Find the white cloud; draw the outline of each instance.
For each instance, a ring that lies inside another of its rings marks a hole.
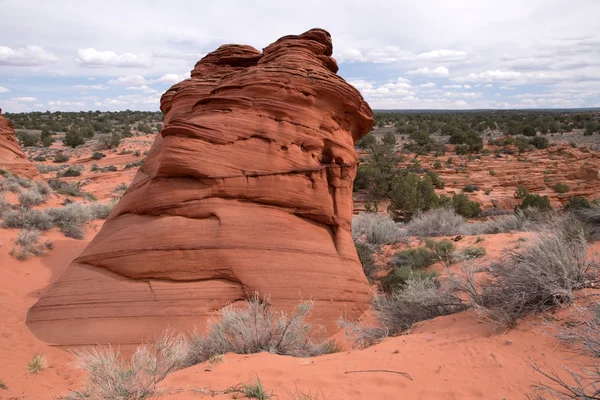
[[[483,93],[477,92],[447,92],[443,95],[446,97],[455,97],[474,98],[478,98],[483,97]]]
[[[55,62],[58,60],[56,56],[39,46],[31,45],[27,45],[26,47],[14,50],[8,47],[0,46],[0,65],[11,66],[24,66],[28,67],[33,66],[39,66]]]
[[[450,89],[458,89],[462,88],[462,85],[458,84],[453,84],[449,85],[443,85],[443,88]]]
[[[130,76],[121,77],[108,81],[109,84],[115,86],[125,86],[129,87],[136,86],[144,86],[150,83],[142,76],[140,75],[128,75]]]
[[[179,60],[194,61],[198,61],[207,54],[195,52],[187,52],[167,50],[162,51],[152,53],[152,56],[156,58],[161,58]]]
[[[189,73],[179,75],[170,73],[171,74],[166,74],[162,76],[154,81],[155,83],[172,84],[170,85],[175,84],[180,82],[191,77]]]
[[[443,50],[435,50],[418,54],[416,58],[420,60],[427,60],[450,61],[460,61],[466,59],[467,53],[463,51],[446,50],[442,49]]]
[[[154,66],[153,61],[148,57],[142,54],[136,55],[137,54],[128,53],[118,54],[112,51],[99,51],[94,48],[88,48],[84,49],[79,49],[78,52],[77,62],[86,67],[107,67],[107,66],[123,68],[150,68]]]
[[[108,89],[108,86],[102,84],[92,85],[84,85],[78,84],[80,85],[74,85],[74,88],[78,89],[87,90],[104,90]]]
[[[449,69],[443,66],[439,66],[433,69],[429,69],[428,67],[422,68],[415,70],[407,71],[407,75],[421,76],[428,77],[449,77]]]
[[[507,81],[515,80],[522,77],[522,73],[514,71],[504,70],[490,70],[479,73],[470,73],[465,77],[455,79],[458,81],[488,82]]]
[[[432,88],[436,86],[437,85],[433,82],[427,82],[429,83],[421,84],[420,87],[428,88]]]
[[[485,85],[484,86],[484,87],[489,88],[493,87],[493,85],[491,84],[487,84]]]
[[[157,91],[153,89],[146,85],[142,85],[144,86],[132,86],[124,88],[127,90],[132,90],[139,91],[145,93],[158,93]]]
[[[0,93],[7,93],[11,91],[7,88],[2,86],[0,86]]]
[[[10,100],[18,102],[34,102],[38,100],[34,97],[17,97],[10,99]]]

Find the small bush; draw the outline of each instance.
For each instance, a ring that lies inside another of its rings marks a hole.
[[[272,310],[266,301],[262,301],[256,296],[246,302],[246,309],[236,309],[232,307],[227,307],[221,310],[221,319],[210,322],[205,336],[194,332],[191,340],[190,351],[188,361],[189,365],[201,363],[216,355],[231,352],[239,354],[250,354],[265,351],[277,354],[299,357],[308,357],[331,352],[334,348],[333,342],[327,341],[316,343],[311,340],[309,334],[311,326],[304,321],[312,308],[312,302],[301,303],[293,314],[289,316]]]
[[[574,197],[570,197],[564,207],[565,210],[573,211],[575,210],[584,209],[588,209],[592,208],[592,205],[590,201],[583,197],[576,196]]]
[[[440,169],[442,168],[442,164],[440,160],[436,160],[433,165],[433,168],[436,169]]]
[[[466,309],[466,304],[458,297],[454,291],[447,287],[438,285],[434,278],[426,278],[424,279],[410,279],[402,289],[387,295],[376,297],[373,303],[377,318],[382,325],[388,330],[390,336],[394,336],[405,332],[418,322],[461,311]]]
[[[437,272],[429,272],[422,270],[414,270],[406,265],[398,268],[394,268],[381,282],[381,287],[387,294],[397,290],[401,290],[407,283],[411,279],[415,280],[435,278],[437,277]]]
[[[188,342],[182,335],[167,334],[153,344],[140,346],[134,351],[128,366],[124,363],[119,353],[111,348],[94,347],[89,350],[75,351],[76,365],[88,374],[86,386],[82,392],[72,392],[68,398],[72,400],[79,399],[88,399],[143,400],[156,393],[157,383],[161,381],[170,373],[183,367],[187,356]]]
[[[440,260],[446,263],[450,258],[455,249],[454,244],[450,240],[446,239],[441,240],[437,241],[430,239],[425,239],[426,248],[430,250],[437,260]]]
[[[12,228],[27,229],[45,231],[52,228],[54,225],[51,217],[42,211],[23,208],[15,210],[10,210],[3,213],[3,218],[2,227],[7,228]]]
[[[535,208],[541,211],[548,211],[552,209],[550,202],[547,196],[542,196],[535,194],[529,194],[525,196],[522,202],[519,206],[520,209]]]
[[[469,295],[482,314],[499,327],[505,328],[511,326],[522,317],[543,311],[556,306],[568,305],[573,299],[573,291],[585,287],[593,280],[598,267],[587,259],[587,245],[583,231],[573,232],[565,223],[562,228],[539,232],[540,236],[528,247],[519,252],[514,252],[503,261],[492,263],[486,270],[488,278],[481,282],[479,291],[474,291],[474,274],[466,274],[463,281],[469,283],[461,286]]]
[[[438,174],[430,170],[426,172],[430,179],[434,187],[438,189],[442,189],[446,186],[442,178],[440,178]]]
[[[555,192],[563,194],[563,193],[567,193],[569,190],[570,189],[568,185],[563,183],[556,183],[556,184],[553,188],[553,189]]]
[[[495,169],[494,171],[493,169],[489,171],[489,174],[492,176],[496,176],[496,174]]]
[[[113,202],[105,203],[99,203],[96,202],[89,204],[88,209],[91,213],[92,219],[100,219],[104,220],[108,218],[115,204]]]
[[[487,253],[483,247],[476,247],[470,246],[462,249],[453,253],[452,256],[453,261],[458,262],[464,262],[462,261],[484,257]]]
[[[460,234],[467,221],[464,217],[456,214],[453,209],[443,208],[435,209],[419,214],[410,221],[406,226],[409,235],[423,237],[444,236],[448,236]]]
[[[40,232],[36,230],[26,230],[28,229],[20,231],[15,243],[18,247],[11,249],[10,255],[21,261],[27,260],[33,255],[37,256],[45,254],[45,249],[52,249],[52,242],[47,241],[43,244],[38,244]]]
[[[53,161],[56,163],[63,163],[69,161],[70,157],[70,156],[61,152],[59,152],[55,154],[54,159]]]
[[[364,237],[368,243],[376,244],[378,245],[396,243],[406,240],[406,236],[400,227],[401,225],[393,221],[389,216],[376,213],[362,213],[353,217],[352,224],[352,234],[355,241],[359,240]]]
[[[91,157],[91,158],[95,160],[99,160],[107,156],[104,153],[100,152],[94,152]]]
[[[84,205],[80,203],[71,203],[62,208],[51,208],[46,210],[47,215],[51,218],[54,225],[60,228],[60,231],[66,236],[78,239],[83,239],[84,235],[82,228],[83,225],[93,219],[93,216],[88,208]]]
[[[517,199],[524,199],[529,193],[526,187],[522,186],[519,186],[516,190],[514,194],[514,198]]]
[[[454,209],[457,214],[462,216],[466,218],[475,218],[479,216],[481,212],[480,204],[478,202],[470,201],[467,195],[463,193],[458,194],[454,194],[452,198],[452,202]]]
[[[140,159],[140,160],[135,161],[131,163],[126,164],[125,169],[128,169],[137,167],[141,166],[144,162],[144,159]]]
[[[32,374],[37,374],[48,367],[48,365],[47,360],[45,356],[41,354],[37,354],[39,355],[36,355],[31,359],[27,365],[28,372]]]
[[[19,201],[22,206],[27,208],[31,208],[33,206],[39,205],[45,202],[47,198],[40,193],[37,188],[33,188],[28,190],[20,192],[18,196]]]
[[[423,269],[431,265],[436,262],[436,255],[428,250],[427,248],[421,247],[413,248],[402,250],[396,253],[390,262],[395,268],[406,267],[414,270],[417,269]]]
[[[471,193],[479,190],[478,186],[474,185],[469,183],[470,184],[465,185],[465,187],[463,187],[462,191],[467,193]]]
[[[240,392],[247,398],[252,399],[263,400],[267,400],[272,398],[273,396],[270,391],[267,391],[262,385],[261,381],[257,377],[256,381],[250,384],[243,384]]]
[[[574,211],[574,214],[578,221],[579,221],[585,225],[587,233],[589,240],[600,240],[600,204],[595,204],[588,208],[581,208]]]
[[[63,177],[72,177],[81,176],[81,171],[85,168],[82,166],[70,166],[70,167],[63,171],[57,173],[57,175],[56,175],[58,178]]]
[[[100,170],[100,172],[116,172],[118,170],[116,166],[112,165],[104,167],[103,166]]]

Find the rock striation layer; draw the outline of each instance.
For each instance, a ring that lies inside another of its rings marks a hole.
[[[373,124],[372,112],[357,90],[338,76],[329,33],[317,28],[303,34],[283,37],[261,52],[249,46],[224,45],[197,62],[190,77],[172,87],[161,98],[161,109],[165,115],[163,127],[131,185],[95,238],[58,281],[52,285],[28,313],[27,324],[39,339],[61,346],[114,343],[131,344],[150,339],[169,328],[179,330],[204,329],[207,319],[213,312],[258,293],[279,309],[291,310],[303,299],[314,299],[313,321],[332,331],[339,317],[356,318],[367,308],[370,299],[369,288],[351,239],[352,189],[358,160],[353,143],[369,132]]]
[[[14,126],[11,121],[1,115],[2,111],[0,108],[0,169],[4,169],[14,174],[32,179],[41,179],[41,176],[36,168],[28,159],[21,149],[16,138]]]

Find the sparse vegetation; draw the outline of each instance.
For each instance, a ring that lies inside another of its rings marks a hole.
[[[246,309],[227,307],[220,311],[220,319],[209,323],[206,334],[202,335],[195,332],[192,336],[190,350],[187,362],[191,365],[203,362],[218,354],[224,354],[230,352],[241,354],[249,354],[264,351],[273,353],[298,357],[307,357],[332,352],[335,348],[334,342],[328,341],[314,342],[309,335],[311,326],[304,321],[312,308],[312,302],[301,303],[293,314],[289,316],[271,309],[270,305],[256,296],[246,301]]]
[[[48,363],[46,358],[45,356],[41,354],[36,354],[38,355],[33,356],[31,360],[28,362],[27,367],[28,372],[32,374],[37,374],[48,367]]]
[[[352,221],[352,233],[355,241],[359,241],[363,239],[368,243],[379,245],[384,244],[397,243],[406,240],[406,234],[401,228],[400,224],[395,223],[389,216],[376,213],[362,213],[354,217]]]
[[[71,400],[92,398],[94,399],[137,400],[145,399],[154,394],[157,389],[156,385],[170,373],[185,366],[188,348],[188,342],[184,336],[168,333],[153,344],[139,346],[135,351],[128,365],[124,363],[119,353],[111,348],[94,347],[88,350],[74,352],[77,366],[88,374],[86,385],[82,391],[74,391],[67,398]]]
[[[9,254],[21,261],[29,259],[32,255],[36,256],[43,255],[47,249],[52,249],[52,242],[48,241],[42,244],[38,243],[40,235],[40,231],[26,229],[19,232],[17,239],[15,241],[16,247],[11,250]]]

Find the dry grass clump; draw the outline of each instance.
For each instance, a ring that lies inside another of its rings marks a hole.
[[[406,226],[409,235],[423,237],[448,236],[462,234],[464,228],[467,224],[467,220],[463,217],[455,213],[454,209],[444,208],[438,208],[419,214],[412,219]]]
[[[591,285],[598,271],[598,266],[587,258],[587,243],[582,230],[570,231],[567,225],[560,229],[544,230],[539,232],[539,236],[527,247],[518,252],[513,250],[504,260],[490,264],[485,270],[477,270],[468,263],[464,265],[462,274],[453,276],[453,282],[457,289],[467,293],[477,310],[499,328],[509,328],[522,317],[544,311],[554,307],[567,305],[572,301],[574,291]],[[475,276],[480,272],[484,272],[485,279],[475,285]]]
[[[46,214],[51,218],[53,225],[57,226],[64,235],[70,237],[78,239],[83,239],[84,233],[82,229],[83,225],[94,219],[94,216],[90,210],[86,205],[79,203],[71,203],[62,208],[51,208],[46,210]]]
[[[539,382],[535,387],[536,392],[547,394],[556,399],[600,399],[600,367],[596,360],[600,355],[600,304],[596,303],[595,308],[587,310],[578,308],[576,314],[580,320],[574,323],[562,326],[553,325],[558,331],[557,337],[573,349],[590,357],[589,365],[562,366],[570,380],[566,380],[553,369],[543,368],[535,363],[531,367],[545,379]],[[540,394],[537,399],[544,399]]]
[[[184,336],[168,333],[153,344],[139,346],[135,351],[128,364],[123,361],[118,352],[110,348],[95,347],[89,350],[75,352],[76,366],[88,373],[87,383],[83,391],[74,391],[65,399],[93,399],[130,400],[145,399],[157,392],[156,385],[170,373],[183,367],[188,349],[188,342]]]
[[[19,233],[15,243],[18,247],[12,249],[9,254],[21,261],[29,259],[32,255],[37,256],[45,254],[47,249],[51,249],[53,245],[49,240],[42,244],[39,244],[40,231],[26,229],[19,232]]]
[[[403,242],[407,242],[408,238],[405,231],[402,229],[402,225],[395,222],[387,215],[383,215],[376,213],[367,212],[354,216],[352,223],[352,233],[354,241],[359,241],[363,239],[368,243],[377,245],[388,244]]]
[[[27,367],[29,373],[33,374],[37,374],[48,367],[48,363],[46,358],[45,356],[41,354],[37,354],[28,362]]]
[[[336,349],[333,341],[313,341],[310,335],[311,327],[305,320],[312,308],[312,302],[304,302],[299,304],[295,312],[290,315],[272,310],[268,303],[255,296],[246,302],[246,308],[242,309],[227,307],[221,310],[219,320],[210,322],[206,333],[202,335],[197,333],[192,334],[188,364],[192,365],[204,362],[215,355],[231,352],[239,354],[247,354],[263,352],[300,357],[308,357],[332,352]]]
[[[593,241],[600,240],[600,204],[594,204],[592,207],[588,208],[579,209],[574,212],[574,217],[586,226],[587,234],[588,239]]]
[[[100,203],[95,202],[88,205],[89,210],[93,219],[100,219],[104,220],[108,218],[111,212],[115,205],[115,202],[110,201],[112,202]]]
[[[410,329],[415,323],[433,318],[458,312],[466,309],[468,305],[458,296],[458,292],[451,286],[438,283],[435,277],[422,277],[416,278],[410,277],[402,287],[390,294],[378,296],[373,300],[373,305],[380,327],[365,327],[343,320],[339,321],[339,325],[346,329],[346,333],[353,338],[355,346],[364,347],[377,343],[385,337],[399,335]]]

